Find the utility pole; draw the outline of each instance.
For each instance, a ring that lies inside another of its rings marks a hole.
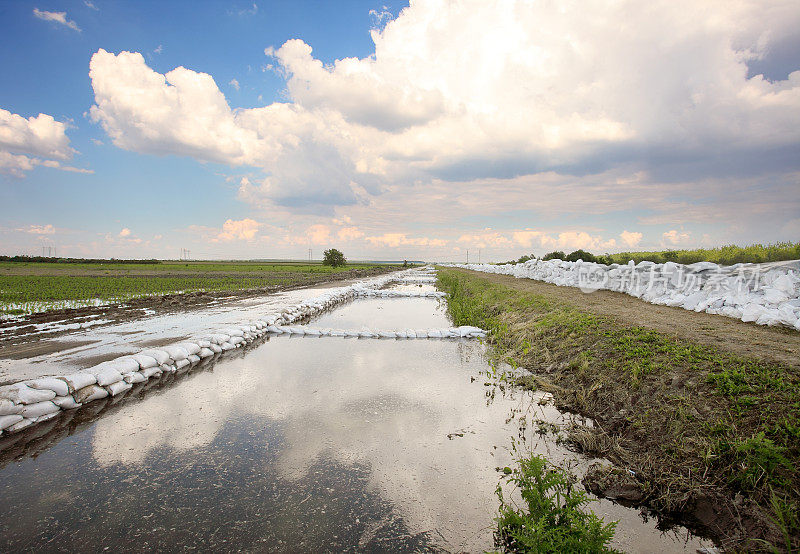
[[[469,264],[469,251],[467,248],[466,253],[466,263]]]
[[[481,262],[481,251],[479,248],[478,253],[478,264],[482,263]]]
[[[312,260],[312,250],[310,247],[308,251],[309,258],[309,262],[313,261]]]

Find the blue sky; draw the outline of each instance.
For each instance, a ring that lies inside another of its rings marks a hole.
[[[0,96],[0,253],[41,253],[43,246],[56,246],[60,255],[176,258],[183,247],[204,258],[302,257],[308,250],[338,247],[352,258],[459,260],[480,248],[483,260],[503,260],[526,253],[583,248],[596,252],[800,240],[800,42],[796,35],[800,6],[782,2],[590,3],[580,9],[571,4],[518,2],[415,2],[411,4],[362,2],[52,2],[0,3],[2,81]]]

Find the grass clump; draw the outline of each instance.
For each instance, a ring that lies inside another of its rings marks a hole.
[[[549,466],[544,458],[534,455],[520,459],[514,469],[506,468],[508,479],[515,487],[522,499],[524,506],[518,507],[504,495],[502,486],[498,485],[496,492],[500,502],[499,514],[496,520],[495,545],[507,552],[574,552],[595,553],[616,552],[608,546],[614,535],[617,522],[606,523],[594,514],[583,509],[590,501],[585,492],[575,489],[573,476],[561,469]]]

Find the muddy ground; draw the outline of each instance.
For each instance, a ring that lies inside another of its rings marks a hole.
[[[65,345],[55,339],[73,330],[55,331],[48,330],[46,334],[36,332],[36,326],[53,322],[78,322],[91,318],[100,318],[107,321],[105,326],[152,316],[159,313],[189,311],[227,300],[254,297],[306,287],[311,287],[339,281],[346,282],[370,277],[397,270],[396,266],[385,267],[356,268],[336,273],[292,273],[293,283],[286,285],[276,285],[244,290],[195,292],[138,298],[119,304],[56,310],[32,314],[19,318],[0,320],[0,359],[21,359],[49,354],[61,350]],[[69,347],[77,346],[76,342],[70,342]],[[136,278],[147,278],[141,274]],[[166,273],[156,273],[158,277]],[[86,275],[84,270],[81,275]]]

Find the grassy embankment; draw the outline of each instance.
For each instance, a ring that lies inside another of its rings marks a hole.
[[[551,391],[557,406],[595,419],[595,428],[572,428],[569,438],[587,453],[604,455],[618,466],[633,471],[644,502],[660,512],[689,516],[729,547],[753,549],[768,548],[767,541],[780,550],[800,547],[798,514],[800,494],[800,381],[796,371],[776,364],[736,356],[649,329],[632,326],[560,303],[544,295],[517,291],[458,270],[441,270],[439,274],[439,287],[448,292],[448,309],[455,325],[475,325],[489,330],[494,356],[532,371],[520,385]]]
[[[15,262],[0,262],[0,314],[20,314],[52,308],[74,307],[91,304],[97,299],[105,301],[123,301],[138,297],[195,291],[235,291],[317,283],[329,278],[334,274],[351,274],[355,270],[388,270],[394,267],[363,264],[349,264],[345,267],[334,268],[312,263],[193,262],[131,263],[72,263],[66,264]]]

